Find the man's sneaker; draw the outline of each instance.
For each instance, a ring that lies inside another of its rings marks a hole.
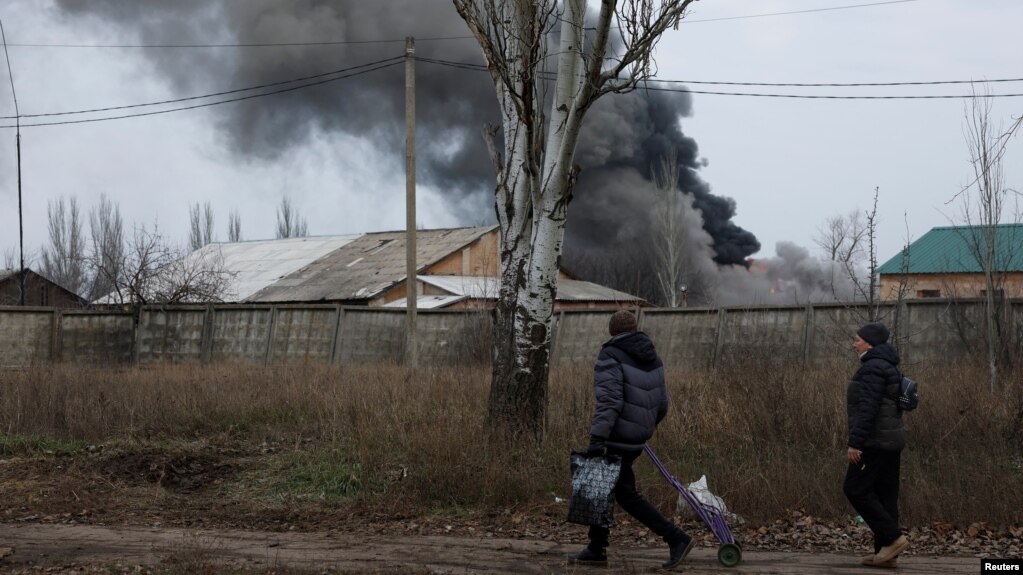
[[[876,555],[864,556],[861,560],[861,564],[873,567],[893,569],[897,568],[897,559],[892,559],[885,562],[878,562],[876,559]]]
[[[679,565],[689,553],[695,545],[695,540],[689,537],[676,544],[669,547],[669,559],[661,565],[663,569],[671,569]]]
[[[908,540],[904,535],[900,535],[897,539],[890,544],[881,548],[876,555],[874,561],[876,563],[883,563],[894,559],[908,547]]]
[[[607,566],[607,557],[606,552],[597,553],[587,546],[579,552],[568,555],[569,564],[587,565],[596,566]]]

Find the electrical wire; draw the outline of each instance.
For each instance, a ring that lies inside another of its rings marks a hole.
[[[73,115],[118,110],[177,103],[267,88],[315,79],[347,72],[384,63],[404,59],[403,55],[390,58],[357,66],[335,70],[319,74],[271,83],[201,95],[144,103],[71,111],[21,115],[20,118],[50,117],[54,116]],[[14,116],[2,116],[0,119],[14,119]]]
[[[252,48],[275,47],[305,47],[373,44],[400,43],[404,44],[405,38],[398,39],[331,41],[289,42],[241,43],[170,44],[85,44],[13,43],[8,45],[14,47],[57,48],[124,48],[180,49],[195,48]],[[416,42],[444,41],[474,39],[472,35],[451,36],[416,38]]]
[[[1023,93],[997,94],[928,95],[893,95],[871,96],[821,95],[787,94],[739,92],[708,91],[692,90],[685,88],[673,88],[645,85],[641,89],[653,91],[674,92],[681,92],[697,94],[781,98],[853,100],[858,99],[870,100],[897,99],[957,99],[977,97],[987,98],[1010,97],[1021,97]],[[782,83],[716,82],[674,80],[659,80],[651,77],[651,82],[672,83],[709,84],[755,86],[841,87],[931,85],[1001,82],[1014,82],[1023,81],[1023,78],[1013,78],[989,80],[959,80],[916,82],[868,83]],[[417,58],[417,60],[432,64],[472,71],[488,71],[485,66],[466,63],[424,58]],[[550,81],[554,81],[554,75],[541,73],[542,78]]]
[[[758,82],[709,81],[693,80],[678,80],[654,78],[649,79],[659,83],[672,84],[676,83],[687,84],[713,85],[756,86],[781,87],[875,87],[965,84],[999,83],[1014,82],[1023,82],[1023,77],[1019,78],[1011,78],[964,80],[918,81],[855,83],[780,83]],[[475,71],[487,71],[487,67],[483,65],[427,58],[417,57],[418,61]]]
[[[915,2],[920,0],[889,0],[887,1],[850,5],[808,9],[792,11],[769,13],[750,15],[701,19],[682,19],[681,24],[694,23],[711,22],[759,18],[820,12],[851,9],[887,5]]]
[[[150,48],[154,49],[223,48],[245,48],[327,46],[396,43],[405,43],[405,38],[398,39],[328,41],[298,42],[230,43],[178,44],[80,44],[58,43],[10,43],[11,47],[56,48],[108,48],[121,49]],[[780,12],[701,19],[683,19],[679,23],[687,24],[760,18],[872,7],[915,2],[921,0],[889,0],[877,2]],[[444,41],[475,39],[473,35],[460,35],[458,36],[448,36],[416,38],[416,42]]]
[[[30,127],[77,124],[96,122],[157,115],[201,108],[242,101],[299,90],[365,74],[398,65],[402,63],[400,59],[392,62],[365,69],[345,75],[264,93],[250,95],[218,101],[156,111],[105,117],[51,122],[40,122],[29,124],[21,124],[22,127]],[[14,128],[16,126],[2,125],[0,129]]]

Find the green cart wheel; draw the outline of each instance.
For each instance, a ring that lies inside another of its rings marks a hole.
[[[741,548],[736,544],[731,543],[720,546],[718,553],[718,559],[721,564],[727,567],[734,567],[740,562],[742,557]]]

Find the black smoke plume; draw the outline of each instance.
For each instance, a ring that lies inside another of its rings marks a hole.
[[[144,55],[177,92],[187,95],[280,81],[343,68],[404,54],[404,36],[416,36],[418,57],[483,64],[478,46],[448,0],[390,0],[386,1],[280,0],[56,0],[65,15],[107,30],[125,41],[153,44],[187,44],[346,41],[354,43],[307,46],[145,50]],[[651,207],[649,191],[650,168],[670,149],[678,152],[682,171],[678,189],[690,197],[711,240],[709,257],[721,265],[740,265],[761,246],[753,235],[732,222],[736,209],[733,200],[714,195],[698,174],[701,163],[696,142],[682,133],[678,120],[692,112],[689,94],[639,91],[627,95],[603,97],[589,113],[575,160],[583,168],[570,208],[565,250],[588,253],[639,237],[648,229]],[[400,65],[346,80],[265,99],[217,107],[217,123],[226,145],[239,156],[271,161],[320,133],[343,132],[373,142],[377,153],[399,156],[404,148],[404,78]],[[494,174],[480,137],[480,127],[499,119],[493,87],[487,74],[421,62],[417,70],[417,142],[421,180],[444,193],[451,211],[467,225],[481,221],[480,206],[490,205]]]

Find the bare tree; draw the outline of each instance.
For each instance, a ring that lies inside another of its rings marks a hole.
[[[677,152],[671,148],[660,160],[659,164],[653,167],[652,174],[658,199],[656,205],[656,227],[653,231],[658,263],[656,274],[664,304],[672,308],[681,307],[688,297],[689,277],[692,271],[689,253],[690,249],[685,217],[687,208],[681,193],[678,189],[679,169]]]
[[[964,134],[974,175],[973,181],[962,189],[957,196],[961,204],[960,233],[972,257],[983,273],[984,283],[984,330],[991,392],[997,391],[1000,364],[1010,361],[1011,356],[1003,336],[1004,285],[1008,267],[1023,240],[1023,236],[1013,237],[1019,227],[1013,225],[1001,230],[1003,223],[1019,224],[1022,218],[1016,201],[1012,203],[1013,213],[1006,214],[1011,202],[1018,193],[1004,185],[1002,162],[1008,141],[1020,127],[1021,122],[1017,119],[1008,130],[991,123],[991,100],[975,96],[970,101],[965,112]]]
[[[18,269],[18,253],[16,249],[12,247],[7,247],[3,253],[3,267],[0,269],[9,270],[14,270]]]
[[[856,261],[864,256],[864,242],[866,234],[866,226],[863,219],[863,213],[858,210],[853,210],[844,216],[839,214],[828,218],[823,226],[819,227],[813,238],[814,242],[829,260],[845,264]]]
[[[214,216],[210,202],[207,201],[202,207],[197,203],[190,206],[190,246],[193,251],[197,250],[214,241]]]
[[[234,243],[242,240],[240,215],[236,210],[232,210],[229,215],[228,224],[228,241]]]
[[[143,225],[136,226],[121,259],[110,269],[102,270],[104,276],[113,278],[113,290],[103,298],[104,303],[115,303],[123,305],[133,305],[218,302],[222,300],[229,286],[231,275],[225,268],[217,245],[209,245],[187,254],[169,244],[155,225],[151,230]]]
[[[121,272],[119,267],[124,259],[125,242],[123,224],[118,205],[107,198],[106,194],[101,194],[99,204],[90,211],[90,230],[91,244],[88,264],[92,271],[92,281],[88,296],[91,301],[113,292]]]
[[[292,206],[290,198],[283,197],[277,212],[277,224],[276,235],[277,239],[300,237],[304,237],[308,235],[306,218],[300,216]]]
[[[572,164],[582,122],[593,103],[606,94],[630,91],[653,74],[653,49],[664,31],[679,24],[692,0],[603,0],[593,26],[586,25],[586,0],[453,0],[454,6],[480,45],[493,82],[501,115],[502,142],[498,143],[498,126],[487,126],[483,131],[496,173],[495,204],[500,231],[501,292],[495,315],[494,359],[487,421],[490,431],[543,440],[553,307],[568,204],[579,169]],[[560,23],[560,40],[556,52],[548,53],[548,40],[554,26]],[[547,80],[554,76],[549,118],[543,114]],[[547,70],[548,56],[557,63],[555,71]]]
[[[48,217],[49,245],[42,249],[42,272],[53,282],[79,295],[85,286],[85,242],[83,234],[81,215],[76,197],[72,197],[68,200],[62,197],[55,201],[49,201],[47,210]]]

